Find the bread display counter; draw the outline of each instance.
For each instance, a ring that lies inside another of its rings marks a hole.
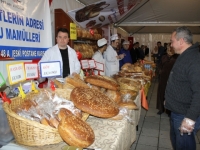
[[[95,140],[94,142],[89,148],[105,150],[129,150],[132,144],[136,139],[136,126],[138,122],[140,117],[141,105],[141,90],[134,101],[140,109],[136,110],[129,110],[129,115],[132,120],[133,118],[134,124],[132,124],[126,119],[118,120],[104,119],[96,117],[90,116],[87,120],[86,122],[90,125],[94,132],[95,136]],[[63,150],[66,146],[67,145],[65,142],[61,142],[57,144],[42,146],[36,147],[38,146],[26,146],[17,144],[14,140],[12,142],[2,148],[6,150],[14,148],[18,150]]]
[[[80,76],[66,77],[64,84],[58,83],[59,90],[57,89],[52,93],[48,90],[40,90],[46,98],[44,102],[44,98],[40,95],[34,96],[27,97],[28,100],[38,101],[36,108],[42,104],[44,104],[37,100],[43,100],[46,107],[43,107],[44,112],[49,113],[50,106],[59,112],[54,114],[54,110],[51,114],[57,116],[58,113],[58,121],[61,121],[58,126],[58,130],[56,128],[51,128],[63,138],[60,141],[52,143],[47,143],[48,139],[55,139],[51,136],[46,136],[47,130],[51,127],[47,127],[39,123],[31,130],[33,134],[26,134],[26,138],[22,138],[18,139],[17,131],[15,137],[17,141],[13,141],[9,144],[3,147],[4,150],[8,147],[15,150],[17,146],[19,150],[25,149],[32,150],[52,150],[56,149],[66,150],[67,143],[74,146],[72,142],[76,141],[76,146],[81,141],[85,139],[93,139],[84,145],[80,147],[86,147],[97,150],[129,150],[131,146],[136,139],[136,127],[138,124],[140,118],[141,104],[142,97],[144,97],[144,88],[140,86],[141,82],[135,82],[135,79],[129,79],[126,77],[118,77],[117,80],[104,76],[91,76],[85,77],[83,81]],[[62,111],[57,110],[57,102],[65,107],[66,101],[65,99],[70,99],[69,103],[73,103],[75,107],[90,115],[87,120],[82,117],[74,116],[79,123],[76,123],[66,120],[70,115],[72,120],[74,120],[70,113],[65,113],[64,121],[59,115]],[[6,112],[11,120],[21,119],[19,116],[12,118],[11,112],[13,107],[8,106],[6,103],[3,108],[8,108]],[[70,133],[76,131],[76,133],[70,135],[70,137],[64,138],[66,134],[60,134],[66,132],[66,130],[61,130],[62,123],[67,130],[70,125]],[[29,131],[32,124],[26,125],[27,128],[20,127],[15,129],[25,136],[24,132]],[[27,119],[19,122],[19,125],[31,122]],[[130,88],[126,88],[124,87],[135,86],[134,90],[130,91]],[[120,116],[120,112],[124,109],[125,106],[126,112]],[[126,86],[121,86],[120,82],[127,83]],[[89,137],[89,133],[84,127],[92,131]],[[82,130],[86,136],[82,140]],[[35,139],[40,132],[45,134],[40,134],[40,138]],[[19,102],[15,100],[15,101],[11,103],[11,106],[15,104],[14,102]],[[121,95],[121,100],[117,99],[119,95]],[[18,140],[25,139],[23,143]],[[56,103],[55,107],[50,103]],[[12,122],[15,128],[16,122]],[[32,142],[28,145],[27,141]],[[49,100],[50,104],[46,105]],[[127,104],[122,106],[121,103]],[[128,84],[126,80],[130,80]],[[134,108],[130,108],[134,105],[135,104]],[[37,114],[42,116],[42,113]],[[56,96],[58,94],[60,98]],[[14,147],[10,147],[8,146],[16,146]],[[67,92],[64,90],[68,89]],[[82,125],[79,130],[81,123]],[[81,119],[85,121],[80,121]],[[132,102],[130,106],[130,102]],[[85,138],[90,137],[92,138]]]

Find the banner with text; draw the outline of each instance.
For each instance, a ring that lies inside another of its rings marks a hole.
[[[42,57],[44,53],[48,48],[52,46],[52,42],[51,25],[50,17],[49,0],[36,0],[32,1],[24,0],[0,0],[0,59],[38,59]]]
[[[105,25],[112,23],[114,23],[118,21],[123,17],[132,9],[139,4],[142,0],[101,0],[94,4],[89,5],[84,7],[84,8],[74,10],[67,12],[81,27],[86,28],[98,28]]]

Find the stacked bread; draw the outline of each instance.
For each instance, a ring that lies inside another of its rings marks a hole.
[[[127,94],[121,94],[121,87],[119,86],[120,84],[114,79],[110,77],[104,76],[99,76],[95,75],[93,76],[89,76],[85,78],[85,81],[89,83],[90,83],[92,88],[98,90],[104,94],[109,98],[114,101],[114,102],[118,104],[119,107],[124,107],[130,109],[137,109],[137,107],[135,103],[132,101],[136,98],[134,97],[133,97],[126,99],[122,98]],[[137,94],[136,92],[135,94]]]

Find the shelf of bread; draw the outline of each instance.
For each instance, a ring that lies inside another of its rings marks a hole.
[[[74,47],[75,51],[79,51],[82,55],[82,59],[88,59],[92,58],[93,54],[98,50],[97,44],[97,40],[102,38],[101,34],[98,33],[97,29],[91,29],[93,30],[91,33],[91,31],[87,29],[83,29],[83,28],[77,26],[77,40],[74,40]]]
[[[92,33],[91,30],[82,28],[77,26],[76,30],[77,28],[77,35],[78,39],[87,40],[97,40],[102,38],[101,34],[98,33],[97,29],[92,29]]]

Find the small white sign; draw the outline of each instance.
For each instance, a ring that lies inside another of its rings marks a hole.
[[[38,67],[37,63],[25,63],[24,66],[25,64],[26,79],[34,79],[38,78]]]
[[[99,62],[95,61],[96,67],[95,69],[97,70],[104,71],[104,64]]]
[[[96,67],[94,59],[90,59],[92,60],[88,60],[88,62],[91,70],[92,69],[96,68]]]
[[[81,63],[82,69],[89,69],[90,67],[88,61],[89,60],[82,60],[80,61]]]
[[[60,61],[53,61],[49,62],[40,62],[40,75],[42,78],[55,77],[61,76],[61,66]]]
[[[7,64],[7,69],[9,80],[9,81],[11,85],[14,84],[24,81],[26,79],[25,76],[24,63],[14,63],[12,64]]]

